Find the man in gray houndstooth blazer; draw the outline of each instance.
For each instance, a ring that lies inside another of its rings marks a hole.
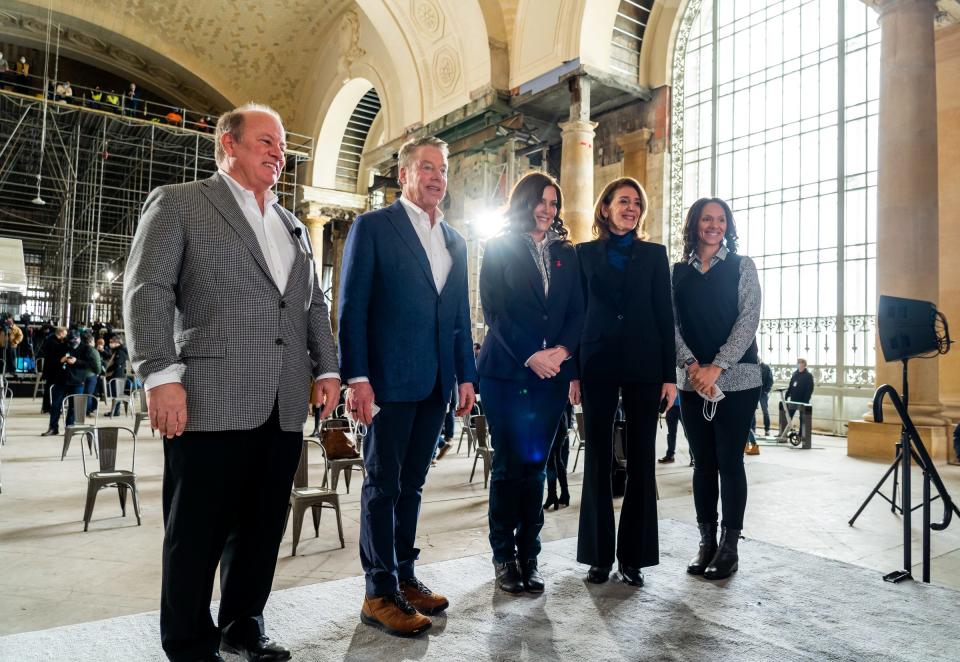
[[[337,404],[340,386],[336,353],[326,305],[314,269],[308,236],[299,222],[278,204],[273,190],[284,164],[285,131],[275,110],[248,104],[219,118],[215,147],[219,172],[207,180],[155,189],[148,197],[126,265],[124,307],[132,363],[145,384],[151,425],[164,435],[163,503],[165,528],[161,606],[161,642],[170,660],[221,660],[219,649],[242,654],[247,660],[287,660],[290,652],[265,636],[262,612],[270,591],[293,478],[301,453],[303,430],[313,379],[313,403],[324,406],[323,417]],[[216,627],[208,609],[218,560],[221,568],[221,603]]]

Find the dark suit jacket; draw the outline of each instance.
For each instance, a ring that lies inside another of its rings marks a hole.
[[[527,246],[520,235],[509,234],[490,239],[485,248],[480,276],[480,292],[485,321],[489,329],[479,356],[478,371],[481,376],[503,379],[540,382],[540,378],[524,364],[534,353],[542,349],[563,345],[575,358],[584,318],[583,302],[576,251],[569,242],[555,243],[549,247],[551,254],[551,278],[548,296],[544,296],[541,275]],[[568,381],[576,376],[576,358],[564,362],[554,381]]]
[[[624,272],[620,272],[609,265],[607,258],[607,240],[595,240],[577,246],[586,304],[586,320],[581,338],[579,354],[580,376],[585,380],[651,383],[676,383],[676,354],[669,265],[664,245],[640,241],[633,241],[631,254]]]
[[[802,372],[795,370],[791,378],[790,384],[784,396],[785,399],[797,402],[809,403],[814,390],[814,382],[812,373],[808,370]]]
[[[339,294],[339,343],[342,381],[363,375],[369,379],[377,402],[406,402],[423,400],[430,395],[440,377],[442,393],[447,400],[455,384],[476,381],[469,311],[466,244],[462,236],[442,220],[441,225],[453,262],[452,268],[441,292],[437,291],[427,256],[403,205],[398,201],[386,208],[361,215],[353,222],[345,244]]]

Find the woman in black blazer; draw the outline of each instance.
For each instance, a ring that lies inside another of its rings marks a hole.
[[[673,403],[676,393],[674,321],[671,303],[669,264],[664,246],[644,241],[643,222],[648,206],[645,191],[635,179],[623,177],[608,184],[596,202],[594,232],[598,239],[577,246],[586,303],[586,319],[579,350],[580,380],[571,381],[570,400],[575,404],[582,401],[586,441],[586,452],[579,527],[577,561],[589,565],[588,581],[595,583],[607,582],[616,555],[620,578],[634,587],[643,585],[642,568],[659,563],[655,470],[657,425],[661,402]],[[612,424],[621,396],[626,422],[627,485],[620,516],[619,537],[616,533],[612,489]]]
[[[493,450],[489,505],[490,540],[498,587],[508,592],[543,592],[544,584],[537,565],[543,521],[543,495],[546,461],[566,402],[569,383],[576,373],[574,360],[583,321],[583,306],[576,252],[567,239],[561,215],[562,203],[560,186],[549,175],[532,172],[521,179],[511,193],[505,231],[486,244],[480,276],[480,295],[488,331],[477,362],[481,389]]]

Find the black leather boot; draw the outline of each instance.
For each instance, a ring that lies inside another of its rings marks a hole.
[[[705,579],[715,580],[724,579],[736,572],[738,568],[738,559],[737,544],[741,531],[723,527],[719,545],[716,553],[703,574]]]
[[[692,559],[687,568],[687,574],[702,575],[714,557],[718,548],[716,535],[717,531],[717,523],[698,523],[698,527],[700,532],[700,541],[698,554]]]
[[[496,577],[496,583],[499,588],[509,593],[522,593],[525,589],[524,581],[520,569],[516,560],[503,563],[494,562]]]
[[[542,593],[545,588],[545,582],[538,568],[538,563],[536,559],[532,559],[520,563],[521,570],[524,582],[527,592],[534,593]]]

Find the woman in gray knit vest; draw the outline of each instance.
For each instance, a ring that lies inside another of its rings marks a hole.
[[[676,327],[676,346],[682,419],[694,459],[693,493],[701,539],[698,553],[686,571],[710,579],[724,579],[738,569],[737,543],[743,524],[747,490],[742,448],[759,400],[762,380],[755,337],[761,312],[761,293],[756,267],[749,257],[738,255],[736,227],[729,205],[717,198],[704,198],[691,205],[684,227],[684,261],[675,264],[672,277]],[[722,501],[721,539],[717,544],[718,498]]]

